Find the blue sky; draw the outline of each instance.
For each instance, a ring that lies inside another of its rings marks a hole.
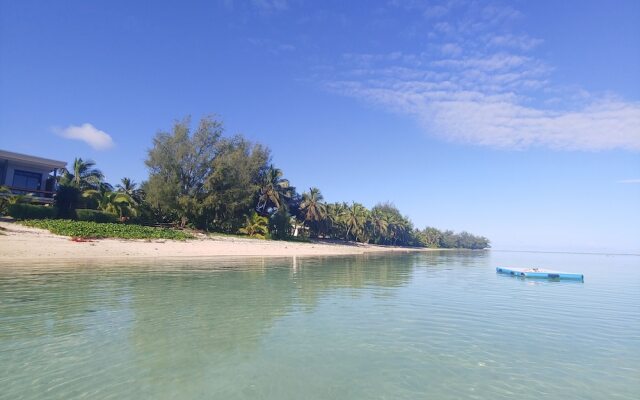
[[[640,23],[640,1],[487,2],[481,1],[351,1],[259,0],[240,2],[0,1],[0,148],[69,161],[76,156],[94,159],[112,183],[127,175],[141,182],[147,175],[143,161],[154,133],[169,128],[176,118],[217,114],[224,120],[228,133],[241,133],[272,148],[274,161],[300,190],[317,185],[329,201],[355,200],[371,206],[380,201],[392,201],[420,227],[428,225],[486,235],[501,249],[640,251]]]

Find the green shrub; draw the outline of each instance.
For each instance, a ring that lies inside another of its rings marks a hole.
[[[75,209],[76,219],[79,221],[88,221],[100,223],[115,223],[118,219],[116,215],[102,211],[98,210],[86,209]]]
[[[184,240],[193,238],[193,235],[179,230],[171,229],[149,227],[137,225],[131,225],[116,223],[100,223],[85,221],[62,220],[27,220],[22,222],[23,225],[39,228],[46,229],[55,234],[81,238],[112,238],[135,239],[161,239]]]
[[[10,204],[8,207],[8,215],[9,215],[18,220],[31,219],[51,219],[56,218],[56,209],[52,207],[20,203],[18,204]]]
[[[57,189],[54,202],[54,206],[58,211],[57,213],[60,218],[75,218],[75,211],[81,200],[81,194],[79,189],[73,186],[61,184]]]

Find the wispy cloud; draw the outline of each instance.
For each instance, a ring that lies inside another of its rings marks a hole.
[[[96,128],[92,124],[86,123],[79,126],[72,125],[63,129],[54,128],[54,132],[64,138],[83,141],[96,150],[105,150],[114,147],[114,142],[111,136],[107,133]]]
[[[414,1],[392,3],[407,9],[422,11],[422,18],[427,18],[433,27],[423,48],[431,49],[419,53],[393,52],[382,54],[345,54],[338,72],[324,82],[327,89],[350,96],[417,118],[429,133],[453,141],[502,148],[522,148],[540,146],[561,150],[600,150],[615,149],[640,150],[640,102],[629,101],[610,93],[598,94],[566,89],[552,83],[553,67],[531,53],[534,48],[541,46],[543,42],[513,28],[513,23],[524,16],[512,7],[451,0],[437,4]]]
[[[640,184],[640,179],[624,179],[626,180],[621,180],[617,181],[617,183],[626,184]]]
[[[288,9],[289,5],[288,0],[252,0],[251,2],[254,6],[263,10],[272,12],[273,11],[282,11]]]
[[[527,51],[533,49],[544,42],[540,39],[533,38],[527,35],[521,35],[505,34],[503,35],[489,35],[488,37],[487,44],[489,47],[500,48],[504,47],[509,48],[513,48],[522,50]]]

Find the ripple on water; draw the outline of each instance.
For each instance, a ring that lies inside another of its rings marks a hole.
[[[568,270],[582,270],[587,277],[584,283],[533,281],[495,275],[495,266],[510,264],[509,253],[445,253],[285,259],[205,260],[143,264],[28,266],[2,270],[0,281],[0,399],[147,398],[304,399],[408,399],[423,398],[454,399],[571,399],[634,398],[640,391],[640,273],[637,257],[517,254],[518,263],[562,265]]]

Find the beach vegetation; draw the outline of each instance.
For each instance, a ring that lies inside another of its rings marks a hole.
[[[143,203],[144,195],[143,191],[136,182],[131,179],[127,177],[123,177],[120,183],[116,185],[116,190],[118,193],[122,193],[128,196],[128,199],[131,204],[137,206],[141,205]]]
[[[101,188],[107,190],[112,190],[111,185],[110,185],[104,181],[104,175],[101,170],[95,168],[96,163],[92,160],[84,160],[81,158],[74,158],[71,169],[63,168],[61,169],[58,183],[61,185],[66,185],[75,187],[82,191],[90,189],[97,190]]]
[[[83,193],[83,197],[89,198],[95,201],[99,210],[115,215],[124,220],[137,215],[137,211],[134,200],[125,192],[118,192],[99,190],[87,190]]]
[[[14,203],[8,205],[8,214],[15,219],[19,220],[32,219],[51,219],[56,218],[57,213],[55,208],[50,206],[37,205],[26,203]]]
[[[58,217],[63,218],[75,218],[75,210],[80,207],[81,199],[81,192],[79,188],[70,183],[64,183],[58,185],[54,198],[54,207],[56,208]]]
[[[327,210],[326,205],[323,200],[325,200],[319,189],[313,186],[309,191],[302,194],[302,200],[300,204],[300,212],[306,225],[307,225],[314,236],[319,236],[325,226],[323,223],[327,216]]]
[[[75,219],[79,221],[90,221],[100,223],[114,223],[119,221],[116,215],[112,213],[98,210],[88,209],[75,209],[76,218]]]
[[[289,209],[289,205],[295,194],[295,188],[291,186],[288,179],[283,178],[283,171],[270,165],[262,177],[260,184],[259,196],[256,208],[259,212],[266,214],[274,212],[281,208]]]
[[[104,180],[104,176],[93,161],[76,158],[71,169],[62,171],[54,203],[60,217],[98,222],[117,220],[130,225],[171,225],[209,232],[284,240],[321,240],[352,241],[382,245],[480,249],[489,247],[488,239],[465,232],[441,231],[430,226],[420,230],[390,202],[375,204],[371,209],[358,202],[327,202],[319,188],[313,187],[300,194],[286,177],[283,170],[274,165],[269,147],[249,141],[241,135],[226,136],[222,122],[212,116],[206,116],[193,127],[190,117],[175,121],[171,129],[156,133],[145,161],[150,176],[140,185],[125,176],[114,188]],[[77,208],[94,210],[76,212]]]
[[[159,239],[182,240],[193,238],[192,234],[181,230],[164,228],[151,227],[132,224],[112,223],[100,223],[89,221],[78,221],[62,219],[35,219],[21,221],[23,225],[37,228],[46,229],[55,234],[65,236],[88,239],[111,238],[134,239]]]
[[[263,239],[266,238],[269,232],[268,229],[268,218],[260,215],[255,211],[251,216],[246,218],[246,222],[244,226],[238,231],[251,237]]]
[[[282,240],[290,240],[293,236],[296,224],[295,218],[285,208],[281,208],[275,212],[269,217],[268,228],[271,239]]]

